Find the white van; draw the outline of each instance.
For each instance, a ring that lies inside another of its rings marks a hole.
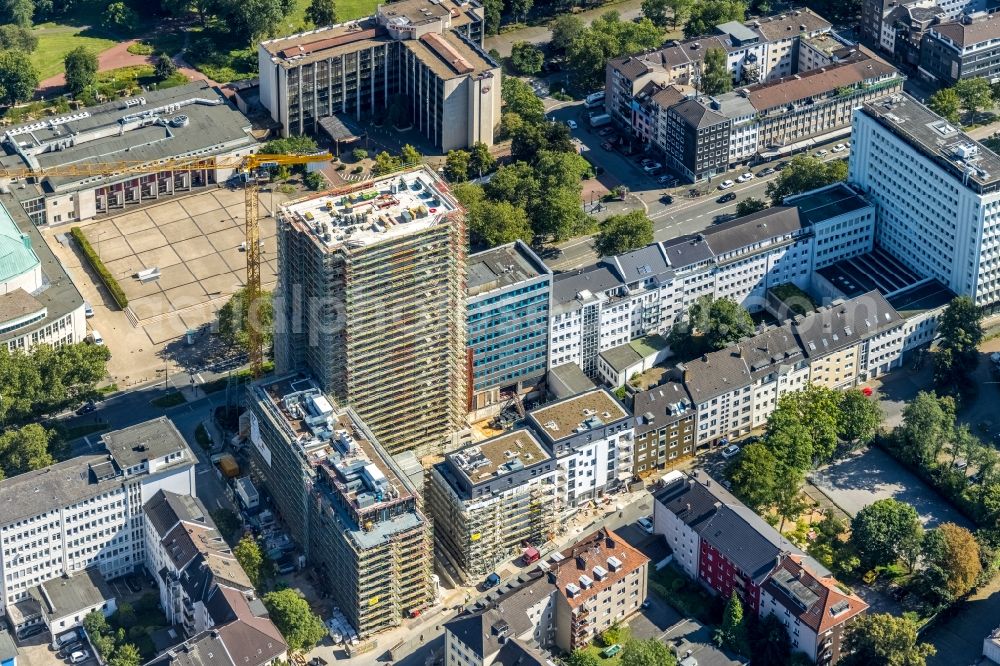
[[[100,333],[97,329],[92,329],[90,336],[92,343],[96,345],[101,346],[105,344],[103,338]]]
[[[73,653],[70,657],[70,664],[77,664],[81,663],[85,661],[89,658],[90,654],[88,650],[81,650]]]

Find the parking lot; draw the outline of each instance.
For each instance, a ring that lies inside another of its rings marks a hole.
[[[17,641],[18,654],[17,661],[18,666],[53,666],[57,664],[68,664],[68,662],[58,657],[57,652],[51,648],[49,641],[49,635],[46,631],[22,641]],[[92,653],[89,659],[75,666],[96,666],[97,662]],[[90,652],[89,645],[86,649]]]
[[[856,515],[861,509],[877,500],[891,498],[912,505],[916,510],[925,528],[934,527],[944,522],[951,522],[967,527],[972,527],[951,505],[918,478],[903,468],[886,453],[873,447],[860,454],[854,455],[834,463],[810,476],[810,481],[836,505],[851,516]]]

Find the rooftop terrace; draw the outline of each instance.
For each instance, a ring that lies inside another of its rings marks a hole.
[[[301,226],[313,235],[315,241],[327,251],[361,248],[426,230],[443,220],[445,216],[459,209],[457,202],[448,194],[432,171],[424,167],[398,173],[351,188],[330,191],[285,204],[280,212],[283,218]]]
[[[453,467],[458,470],[470,481],[473,486],[521,470],[549,459],[552,457],[530,431],[525,429],[521,429],[486,440],[451,453],[447,456]]]

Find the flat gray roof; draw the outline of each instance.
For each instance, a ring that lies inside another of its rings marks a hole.
[[[15,644],[8,633],[5,629],[0,629],[0,662],[4,662],[16,658],[19,653]]]
[[[230,152],[237,148],[254,146],[257,142],[250,133],[251,122],[204,80],[163,90],[152,91],[30,123],[6,128],[2,147],[7,156],[0,159],[3,165],[17,167],[30,166],[34,168],[122,160],[154,163],[169,158],[193,156],[205,158]],[[135,176],[121,174],[111,177],[73,176],[46,177],[42,179],[42,189],[48,192],[91,187]]]
[[[556,367],[548,371],[547,380],[550,392],[557,398],[562,398],[581,393],[594,389],[596,384],[582,371],[578,364],[570,362]]]
[[[186,442],[172,421],[163,416],[155,419],[104,434],[101,438],[108,450],[122,468],[128,468],[148,460],[165,456],[178,451],[190,451]],[[193,464],[195,459],[192,451],[186,458],[185,462]]]
[[[503,245],[470,255],[467,262],[467,293],[470,298],[546,275],[551,276],[552,272],[526,244],[519,240],[512,243]]]
[[[811,225],[868,207],[869,203],[845,183],[837,183],[829,187],[788,198],[784,203],[798,207],[800,218],[804,224]]]
[[[41,599],[47,616],[53,618],[65,617],[103,603],[114,598],[114,593],[96,567],[92,567],[68,577],[61,577],[42,583],[39,587]]]
[[[913,98],[904,93],[873,103],[867,103],[862,108],[862,112],[875,120],[887,130],[933,161],[952,176],[958,186],[967,183],[969,188],[981,193],[987,188],[993,191],[1000,182],[1000,157]]]
[[[7,525],[48,511],[55,507],[69,506],[82,500],[122,487],[123,477],[114,474],[101,480],[91,471],[102,466],[113,466],[107,454],[81,456],[38,470],[28,472],[0,481],[0,524]]]

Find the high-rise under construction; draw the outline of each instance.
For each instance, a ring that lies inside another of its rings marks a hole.
[[[284,204],[279,214],[278,251],[279,277],[276,304],[275,356],[280,371],[307,367],[330,395],[353,407],[390,453],[414,450],[419,455],[441,452],[464,427],[464,408],[467,402],[467,373],[464,310],[466,243],[464,212],[444,184],[430,169],[419,168]]]

